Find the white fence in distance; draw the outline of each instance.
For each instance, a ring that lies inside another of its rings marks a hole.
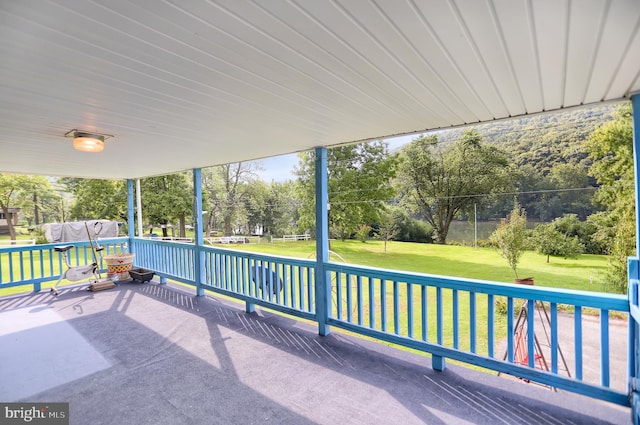
[[[281,237],[275,237],[271,236],[271,242],[275,242],[274,241],[278,242],[299,241],[306,241],[310,239],[310,235],[308,234],[302,234],[298,235],[284,235]]]

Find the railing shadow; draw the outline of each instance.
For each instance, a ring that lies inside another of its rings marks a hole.
[[[274,376],[288,375],[291,368],[305,370],[305,363],[309,362],[335,375],[335,380],[324,389],[313,385],[308,388],[300,381],[295,381],[299,392],[312,391],[324,394],[336,390],[352,404],[365,403],[371,400],[361,400],[363,391],[378,392],[393,396],[393,405],[403,406],[396,411],[407,413],[425,423],[459,423],[464,420],[473,423],[529,423],[548,422],[605,423],[611,412],[599,417],[598,409],[609,410],[626,419],[628,413],[624,408],[612,407],[600,402],[591,403],[590,408],[570,409],[557,399],[564,397],[575,405],[588,399],[577,395],[553,393],[549,390],[459,367],[450,367],[443,372],[434,371],[427,356],[390,349],[381,344],[338,333],[323,337],[317,336],[315,324],[302,322],[285,316],[262,311],[250,314],[243,312],[241,304],[230,303],[214,298],[199,299],[190,295],[151,285],[142,289],[151,296],[160,297],[165,303],[192,311],[206,319],[213,346],[228,332],[237,333],[270,347],[258,355],[254,372]],[[398,423],[389,419],[394,412],[387,412],[375,419]],[[285,359],[286,369],[281,369],[283,362],[275,361],[275,357]],[[350,388],[342,382],[358,382]],[[198,311],[191,305],[195,300],[198,304]],[[286,382],[272,386],[287,386]]]
[[[628,419],[628,410],[568,394],[559,394],[513,381],[451,365],[443,372],[431,370],[429,358],[423,355],[401,351],[373,342],[336,332],[326,337],[317,336],[315,325],[261,310],[247,315],[242,304],[211,297],[196,297],[178,288],[153,284],[120,284],[117,289],[93,294],[80,287],[65,287],[58,299],[46,294],[36,294],[0,300],[0,313],[25,308],[35,314],[44,309],[54,309],[110,363],[111,367],[33,395],[29,399],[71,401],[71,416],[84,423],[142,423],[150,418],[165,417],[168,423],[238,423],[274,420],[283,423],[421,423],[439,424],[460,423],[614,423]]]

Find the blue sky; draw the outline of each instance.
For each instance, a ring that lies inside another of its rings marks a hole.
[[[289,154],[260,160],[263,170],[259,173],[262,180],[269,182],[273,181],[280,182],[294,179],[293,170],[298,161],[297,154]],[[403,136],[394,138],[386,139],[389,144],[389,149],[392,150],[397,148],[411,141],[419,135],[413,135],[411,136]]]

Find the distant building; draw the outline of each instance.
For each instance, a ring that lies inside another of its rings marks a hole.
[[[9,234],[8,220],[11,220],[12,224],[16,226],[18,222],[18,214],[21,208],[8,208],[9,217],[5,217],[4,212],[0,211],[0,234]]]

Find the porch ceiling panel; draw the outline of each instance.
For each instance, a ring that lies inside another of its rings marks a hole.
[[[186,2],[139,0],[51,0],[38,2],[0,1],[0,172],[104,178],[136,178],[299,151],[307,149],[463,125],[625,98],[640,90],[640,2],[633,0],[540,1],[536,0],[394,0],[360,1],[275,0],[271,1],[197,0]],[[113,135],[100,155],[76,152],[64,134],[74,128]]]

